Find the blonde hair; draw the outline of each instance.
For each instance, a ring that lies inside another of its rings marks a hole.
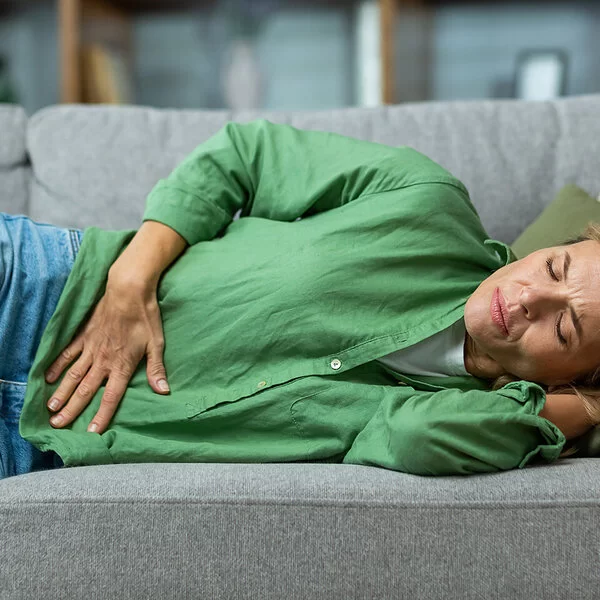
[[[561,394],[576,394],[582,402],[591,422],[595,425],[600,424],[600,364],[589,372],[568,383],[558,386],[547,386],[540,384],[547,392],[549,387],[553,387],[552,393]],[[600,223],[590,222],[581,235],[557,245],[568,245],[578,243],[583,241],[592,240],[600,243]],[[498,390],[508,383],[521,380],[517,377],[509,374],[504,374],[495,379],[492,384],[492,390]],[[576,445],[578,438],[570,440],[568,444],[558,458],[562,458],[576,454],[579,450]]]

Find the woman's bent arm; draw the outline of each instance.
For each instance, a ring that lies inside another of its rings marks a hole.
[[[546,403],[538,415],[552,422],[560,429],[567,440],[581,436],[594,426],[586,410],[584,405],[576,394],[546,394]]]
[[[167,224],[181,235],[190,245],[211,240],[227,228],[239,210],[240,215],[287,222],[335,209],[367,196],[376,203],[381,194],[423,183],[444,183],[461,197],[460,201],[469,203],[471,210],[475,213],[463,184],[435,162],[413,149],[405,146],[394,147],[322,131],[298,129],[288,125],[276,124],[264,119],[258,119],[249,123],[229,122],[210,138],[201,144],[177,166],[167,178],[159,180],[147,197],[143,221],[152,220]]]
[[[184,251],[188,244],[177,232],[167,225],[154,221],[145,221],[122,254],[113,264],[109,272],[109,280],[119,279],[122,283],[147,288],[155,289],[162,274],[175,259]]]
[[[342,463],[382,467],[419,475],[462,475],[520,468],[542,461],[552,462],[558,459],[566,441],[565,436],[553,422],[536,414],[545,403],[546,394],[542,386],[526,381],[514,381],[495,391],[447,389],[436,391],[419,391],[409,386],[381,386],[382,399],[376,411],[356,437]]]

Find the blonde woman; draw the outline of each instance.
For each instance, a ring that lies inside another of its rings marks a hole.
[[[199,147],[149,193],[140,230],[112,231],[88,227],[28,370],[13,398],[12,414],[20,414],[18,440],[39,452],[38,463],[2,459],[10,476],[39,468],[131,462],[332,462],[369,465],[420,475],[469,474],[505,470],[554,461],[568,453],[568,444],[600,422],[594,387],[600,358],[600,238],[596,227],[574,243],[538,251],[518,261],[505,244],[489,238],[463,184],[438,164],[408,146],[395,147],[258,120],[245,124],[229,123]]]

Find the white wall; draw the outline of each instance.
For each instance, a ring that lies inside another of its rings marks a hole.
[[[480,7],[467,6],[439,9],[436,13],[433,34],[434,43],[431,96],[436,100],[447,100],[501,97],[509,93],[514,74],[518,51],[527,48],[562,48],[568,52],[570,61],[567,80],[567,95],[600,92],[600,2],[567,2],[548,5],[542,10],[537,4],[507,5]]]

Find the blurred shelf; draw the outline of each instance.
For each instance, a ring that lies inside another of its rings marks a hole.
[[[57,0],[58,9],[61,87],[61,101],[67,103],[98,102],[89,92],[91,86],[85,83],[90,77],[90,65],[111,64],[111,57],[105,56],[94,61],[85,60],[85,55],[90,53],[90,46],[94,46],[93,52],[103,52],[97,48],[107,45],[119,48],[119,80],[123,80],[132,69],[132,37],[131,16],[149,12],[207,8],[217,4],[216,0]],[[382,101],[387,104],[393,103],[394,77],[394,27],[398,13],[399,6],[412,8],[423,5],[424,0],[377,0],[379,15],[379,33],[381,56],[379,63]],[[359,0],[287,0],[280,3],[276,9],[323,6],[329,8],[333,6],[352,6],[360,4]],[[114,88],[117,75],[104,73],[94,74],[93,79],[111,80],[107,87]],[[103,71],[109,70],[105,65]]]
[[[90,87],[85,80],[90,78],[90,65],[115,63],[114,58],[119,55],[118,75],[113,74],[112,79],[132,78],[133,63],[132,40],[132,18],[140,14],[203,9],[209,9],[217,4],[218,0],[0,0],[0,15],[19,10],[29,5],[53,2],[56,8],[57,15],[60,62],[60,98],[63,103],[99,102],[89,95]],[[427,10],[428,0],[374,0],[377,8],[379,54],[377,79],[380,83],[380,97],[383,104],[394,103],[395,75],[396,67],[395,62],[394,27],[403,10]],[[282,0],[273,7],[278,10],[323,7],[349,7],[364,4],[364,0]],[[110,56],[90,60],[90,54],[97,53],[99,49],[111,48]],[[106,72],[100,76],[106,80]],[[426,57],[422,59],[423,64],[427,61]]]
[[[57,14],[59,48],[60,98],[63,103],[108,102],[126,102],[127,94],[122,90],[131,89],[133,78],[133,19],[142,14],[206,10],[216,7],[218,0],[0,0],[0,15],[36,4],[53,4]],[[375,0],[371,3],[360,0],[281,0],[273,3],[273,9],[280,11],[303,8],[369,6],[368,22],[362,32],[361,43],[366,44],[368,57],[362,67],[364,89],[370,90],[370,102],[392,104],[426,96],[426,76],[417,94],[406,91],[412,86],[409,80],[413,73],[429,73],[433,31],[430,18],[435,9],[445,6],[522,4],[519,0]],[[397,47],[404,42],[398,28],[407,23],[412,53],[403,58]],[[565,0],[531,0],[534,5],[551,5]],[[423,18],[415,28],[413,17],[416,10]],[[415,52],[415,33],[418,39]]]
[[[118,72],[121,80],[131,74],[133,69],[132,36],[132,18],[143,13],[204,9],[208,9],[217,4],[217,0],[0,0],[0,14],[18,10],[28,5],[53,2],[57,11],[60,64],[60,102],[71,103],[94,102],[86,91],[89,87],[84,80],[89,76],[90,61],[85,59],[85,54],[90,52],[90,47],[104,47],[117,48],[120,56]],[[427,11],[431,0],[376,0],[378,15],[378,42],[380,50],[378,63],[381,101],[386,105],[398,101],[394,96],[395,85],[394,76],[396,71],[395,56],[395,27],[404,10],[417,10]],[[362,0],[283,0],[273,8],[280,10],[322,6],[327,8],[360,5]],[[110,57],[105,56],[103,60],[108,63]],[[427,61],[426,57],[421,59],[424,65]]]

